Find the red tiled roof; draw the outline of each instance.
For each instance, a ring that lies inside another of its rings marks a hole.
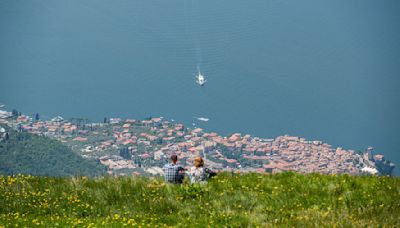
[[[77,141],[83,142],[88,140],[86,139],[88,138],[81,137],[77,137],[72,140]]]

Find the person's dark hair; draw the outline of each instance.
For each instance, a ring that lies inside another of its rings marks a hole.
[[[173,161],[177,161],[178,160],[178,156],[176,154],[172,154],[174,155],[171,155],[170,159]]]

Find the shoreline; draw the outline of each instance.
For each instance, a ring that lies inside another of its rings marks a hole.
[[[72,118],[68,121],[59,116],[46,120],[41,120],[39,114],[33,118],[14,110],[10,112],[0,109],[0,123],[6,124],[19,131],[24,131],[53,138],[67,145],[84,157],[98,160],[104,165],[108,167],[108,173],[116,175],[161,174],[160,168],[172,153],[178,154],[183,165],[190,165],[194,157],[199,155],[205,157],[206,164],[214,169],[244,172],[275,173],[285,171],[293,171],[301,173],[324,173],[328,174],[345,173],[356,175],[367,174],[392,175],[395,165],[385,159],[384,154],[373,154],[373,148],[369,147],[363,152],[336,147],[318,140],[309,140],[296,136],[283,135],[272,138],[262,138],[240,133],[235,133],[228,136],[221,136],[214,132],[205,132],[200,128],[189,128],[179,123],[166,121],[162,118],[147,118],[143,120],[114,118],[104,119],[103,123],[93,123],[85,118]]]

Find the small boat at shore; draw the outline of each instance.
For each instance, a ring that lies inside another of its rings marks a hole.
[[[209,121],[209,118],[203,117],[195,117],[196,119],[200,121],[207,122]]]

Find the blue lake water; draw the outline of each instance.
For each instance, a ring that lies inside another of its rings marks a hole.
[[[379,1],[317,1],[167,0],[101,1],[27,1],[4,0],[0,2],[0,102],[28,114],[39,113],[43,116],[86,117],[99,122],[105,117],[129,117],[141,119],[150,116],[162,116],[190,126],[194,124],[207,130],[225,134],[240,132],[262,137],[274,137],[284,134],[322,140],[335,146],[358,150],[374,145],[376,153],[382,153],[400,166],[400,78],[400,2],[395,0]],[[209,82],[203,87],[195,84],[194,77],[198,65]],[[194,117],[209,117],[209,122],[198,122]]]

